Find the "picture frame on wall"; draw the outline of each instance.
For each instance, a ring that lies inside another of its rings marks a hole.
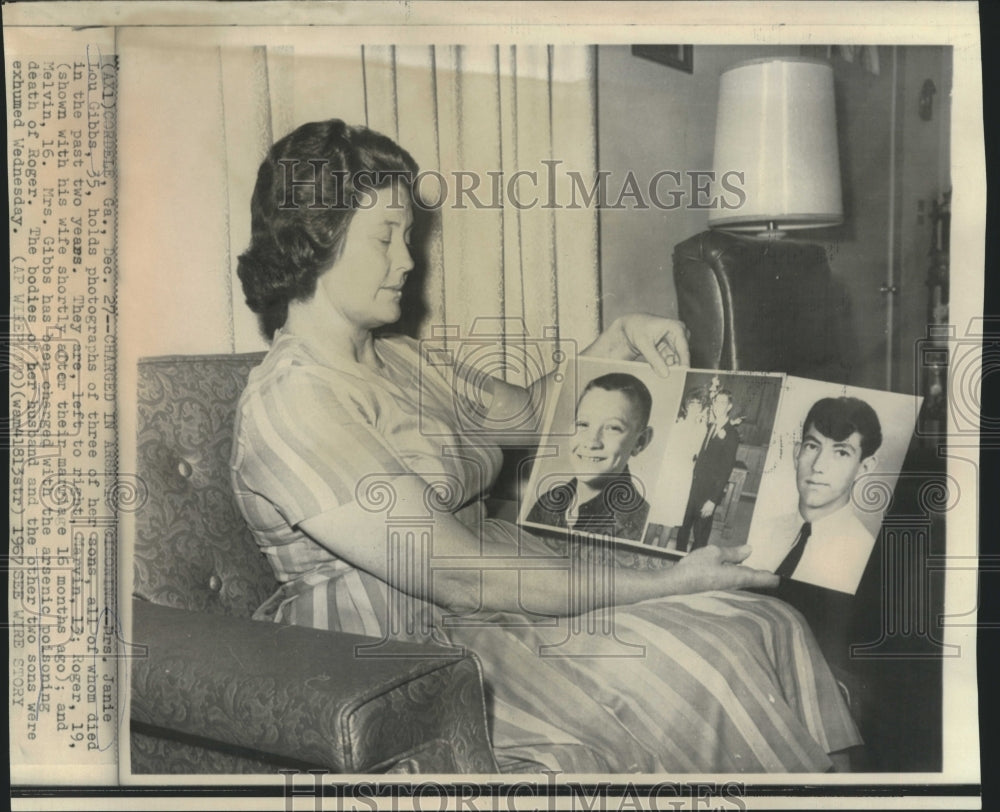
[[[635,56],[646,59],[689,73],[693,73],[693,45],[661,45],[637,44],[631,46],[631,53]]]

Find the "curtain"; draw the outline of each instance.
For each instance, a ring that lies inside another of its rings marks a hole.
[[[237,257],[249,243],[249,202],[259,162],[271,142],[304,122],[334,117],[369,126],[396,139],[418,161],[427,227],[419,248],[413,301],[415,316],[400,326],[419,338],[447,337],[449,341],[492,336],[502,346],[555,338],[586,344],[600,328],[597,210],[585,200],[596,176],[595,48],[568,46],[346,46],[317,31],[299,38],[282,36],[292,44],[259,46],[228,42],[182,46],[161,32],[131,32],[121,44],[123,108],[141,98],[142,120],[124,123],[119,151],[148,160],[150,151],[161,153],[160,167],[173,162],[170,179],[123,173],[121,199],[141,204],[121,227],[130,250],[123,256],[123,280],[129,263],[147,273],[151,263],[181,282],[178,288],[162,283],[144,292],[158,313],[144,325],[143,354],[246,351],[264,348],[254,317],[245,306],[235,270]],[[179,97],[199,104],[151,109],[147,99],[172,87]],[[197,191],[167,202],[149,199],[148,183],[171,189]],[[197,152],[177,162],[178,144],[190,143],[197,133]],[[201,306],[214,324],[192,324],[191,311]],[[538,371],[512,369],[503,361],[501,374],[530,377]],[[196,229],[195,243],[177,239],[177,229]],[[149,126],[156,126],[158,137],[148,140]],[[164,218],[174,233],[163,234]]]
[[[599,323],[596,212],[590,207],[569,208],[573,170],[592,185],[596,169],[594,56],[592,49],[545,46],[363,46],[322,55],[298,57],[293,49],[276,47],[222,51],[223,93],[229,166],[247,154],[261,154],[271,140],[307,121],[332,117],[363,123],[396,139],[413,154],[422,170],[420,186],[431,222],[420,254],[422,319],[405,326],[421,337],[445,336],[456,340],[494,336],[507,343],[522,334],[530,341],[553,336],[585,342],[595,337]],[[241,215],[252,188],[252,177],[232,174],[230,254],[235,257],[249,239],[247,217]],[[240,309],[238,280],[233,277],[235,348],[256,344],[255,325]],[[254,111],[254,128],[244,126],[247,110]]]

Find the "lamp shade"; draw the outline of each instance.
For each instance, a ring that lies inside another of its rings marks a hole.
[[[840,224],[843,217],[832,67],[821,60],[791,57],[753,60],[736,65],[722,73],[717,117],[714,164],[717,182],[727,173],[742,173],[742,184],[737,176],[729,175],[729,185],[741,187],[744,195],[735,207],[721,206],[709,212],[709,226],[728,230],[754,232],[813,228]],[[731,195],[727,200],[730,206],[737,202]]]

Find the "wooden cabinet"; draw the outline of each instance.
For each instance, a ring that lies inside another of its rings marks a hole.
[[[767,450],[766,446],[750,445],[741,444],[737,451],[737,461],[745,467],[746,471],[745,482],[742,491],[743,495],[756,497],[759,489]]]
[[[713,532],[720,530],[724,539],[730,539],[733,534],[737,509],[747,480],[748,470],[738,461],[731,474],[721,503],[715,512],[713,519]]]

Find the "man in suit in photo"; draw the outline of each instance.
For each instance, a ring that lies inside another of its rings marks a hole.
[[[722,388],[713,397],[710,410],[709,425],[704,444],[695,463],[692,485],[683,523],[679,529],[676,551],[689,552],[689,539],[693,536],[690,551],[707,545],[710,536],[715,511],[722,500],[731,474],[735,465],[740,438],[735,426],[729,422],[733,408],[732,393]]]

